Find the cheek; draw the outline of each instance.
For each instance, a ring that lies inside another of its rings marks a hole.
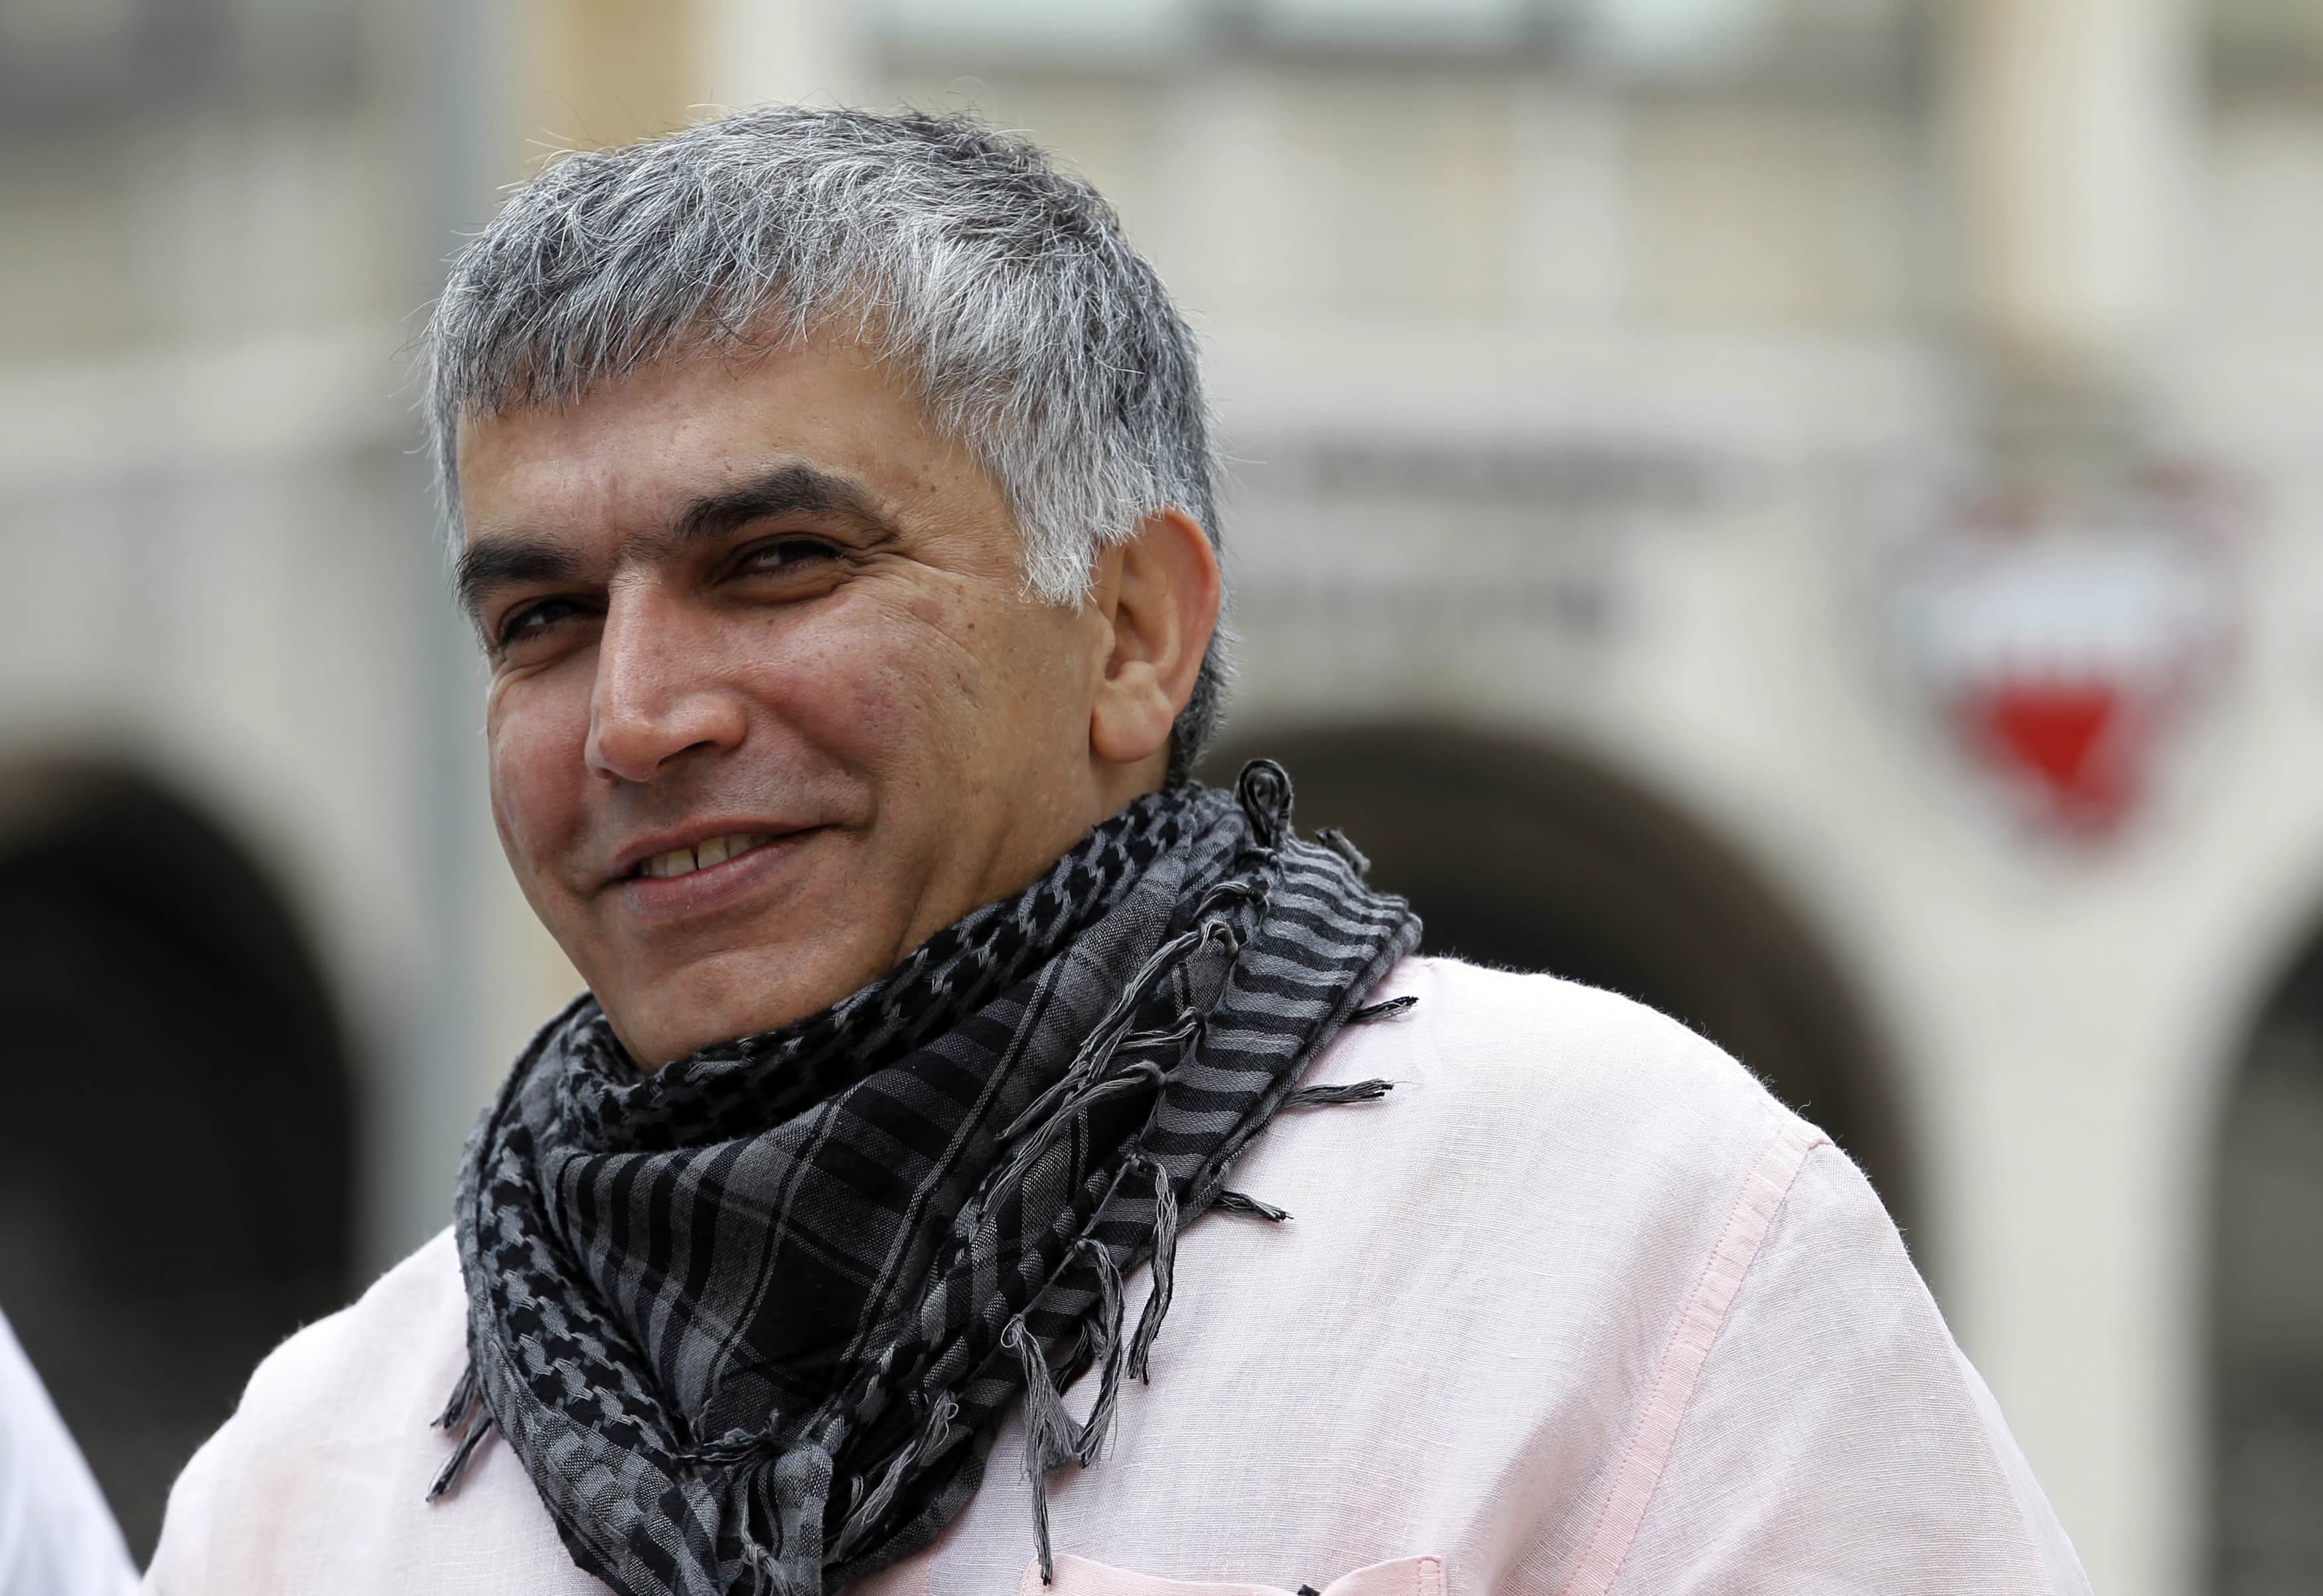
[[[493,814],[510,863],[520,876],[531,881],[545,874],[554,852],[572,839],[581,827],[587,718],[587,694],[558,691],[561,683],[537,677],[505,683],[495,689],[487,714],[488,769]]]
[[[989,703],[997,698],[987,663],[975,650],[973,628],[943,605],[924,600],[901,604],[877,602],[866,600],[833,607],[805,624],[782,628],[748,665],[754,697],[781,721],[855,766],[896,769],[975,740]]]

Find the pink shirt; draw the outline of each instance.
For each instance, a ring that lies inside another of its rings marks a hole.
[[[1420,998],[1404,1018],[1344,1032],[1308,1078],[1398,1082],[1381,1103],[1285,1114],[1237,1166],[1233,1184],[1293,1214],[1286,1225],[1213,1214],[1187,1231],[1150,1386],[1125,1389],[1111,1454],[1051,1477],[1057,1596],[1321,1591],[1327,1596],[1784,1592],[2086,1592],[2074,1555],[1981,1382],[1958,1351],[1885,1213],[1854,1166],[1712,1044],[1621,997],[1553,979],[1411,959],[1381,992]],[[428,1425],[462,1367],[465,1305],[450,1238],[440,1235],[344,1312],[294,1336],[255,1373],[239,1412],[194,1459],[177,1485],[147,1589],[170,1596],[329,1591],[349,1596],[598,1596],[604,1587],[574,1569],[519,1463],[497,1438],[484,1445],[454,1497],[424,1503],[446,1444]],[[980,1491],[933,1547],[858,1587],[868,1596],[1039,1591],[1017,1426],[997,1438]]]

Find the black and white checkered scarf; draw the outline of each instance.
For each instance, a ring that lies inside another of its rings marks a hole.
[[[970,1499],[1003,1415],[1023,1404],[1039,1555],[1048,1561],[1044,1473],[1100,1454],[1122,1377],[1138,1378],[1167,1309],[1178,1229],[1211,1206],[1281,1216],[1223,1186],[1230,1162],[1286,1103],[1345,1101],[1386,1087],[1297,1090],[1298,1078],[1419,932],[1403,903],[1367,890],[1353,848],[1295,840],[1281,769],[1262,761],[1244,770],[1235,795],[1185,785],[1142,799],[1091,833],[1015,899],[981,908],[935,936],[886,976],[820,1014],[639,1074],[592,999],[579,1000],[534,1039],[470,1142],[454,1222],[470,1304],[470,1368],[443,1421],[459,1437],[434,1494],[448,1490],[476,1442],[495,1424],[526,1466],[577,1564],[626,1596],[821,1595],[924,1547]],[[1154,1289],[1134,1332],[1122,1324],[1123,1274],[1150,1261]],[[1057,1393],[1097,1364],[1101,1393],[1086,1425],[1070,1420]]]

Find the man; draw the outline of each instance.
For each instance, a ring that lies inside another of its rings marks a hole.
[[[1610,994],[1413,957],[1417,922],[1364,885],[1352,845],[1297,839],[1283,774],[1254,764],[1228,795],[1187,779],[1216,722],[1222,670],[1212,453],[1190,335],[1101,198],[1023,143],[958,119],[768,109],[551,167],[459,259],[430,329],[431,399],[466,602],[491,663],[491,796],[510,865],[591,989],[530,1044],[470,1145],[451,1232],[275,1354],[177,1486],[151,1586],[199,1591],[2081,1591],[2070,1548],[1858,1171],[1707,1042]]]

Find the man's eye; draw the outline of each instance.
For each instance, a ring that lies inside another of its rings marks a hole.
[[[504,648],[541,633],[557,623],[580,612],[581,606],[572,600],[548,599],[519,608],[503,621],[498,638],[499,646]]]
[[[792,571],[834,556],[835,551],[831,545],[816,538],[785,537],[753,546],[743,552],[736,563],[737,573],[748,574]]]

